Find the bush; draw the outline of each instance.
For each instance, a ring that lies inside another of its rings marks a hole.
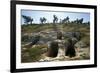
[[[22,50],[22,59],[21,57],[23,63],[24,62],[36,62],[40,60],[42,56],[40,55],[46,51],[42,48],[47,48],[47,45],[44,45],[40,46],[42,45],[38,46],[37,44],[37,46],[33,48],[29,48],[25,50]]]

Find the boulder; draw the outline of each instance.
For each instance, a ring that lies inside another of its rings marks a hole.
[[[64,37],[71,38],[77,38],[75,39],[80,40],[81,36],[80,38],[81,34],[80,32],[66,32],[64,35]]]

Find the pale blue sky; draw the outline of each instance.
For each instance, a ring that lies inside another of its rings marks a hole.
[[[48,20],[46,21],[50,23],[53,21],[53,15],[56,15],[58,17],[58,21],[60,21],[60,19],[63,19],[67,17],[68,15],[70,19],[68,20],[72,21],[77,19],[78,17],[78,19],[83,18],[84,18],[83,22],[87,22],[90,21],[90,13],[85,13],[71,12],[63,12],[62,10],[62,12],[48,11],[41,11],[27,10],[22,10],[21,13],[21,15],[24,15],[32,17],[34,21],[32,22],[35,23],[40,23],[40,17],[44,17]],[[22,17],[22,25],[24,23],[24,19]]]

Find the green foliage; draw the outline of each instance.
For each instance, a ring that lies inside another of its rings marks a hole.
[[[40,20],[41,24],[45,23],[47,19],[45,17],[41,17]]]
[[[47,48],[47,45],[38,45],[33,48],[29,48],[25,50],[22,49],[22,53],[21,51],[22,55],[21,56],[22,62],[36,62],[40,60],[42,56],[40,55],[46,51],[47,50],[43,48]]]
[[[22,15],[22,16],[24,19],[24,23],[27,24],[30,22],[32,24],[33,19],[29,16]]]
[[[79,24],[73,23],[67,23],[69,24],[63,23],[65,24],[57,24],[57,28],[58,27],[62,28],[61,31],[66,32],[80,32],[81,33],[80,37],[81,37],[80,41],[84,42],[88,47],[90,44],[90,26],[88,25]],[[22,54],[21,52],[22,56],[21,60],[22,58],[22,62],[36,62],[40,60],[41,59],[41,55],[44,51],[43,48],[47,48],[49,46],[45,45],[46,46],[42,45],[38,45],[40,46],[37,46],[33,48],[29,48],[26,50],[22,50]],[[48,23],[44,24],[39,24],[25,25],[21,25],[21,29],[22,33],[28,33],[28,34],[36,32],[34,33],[38,32],[37,33],[41,31],[46,31],[44,32],[49,31],[47,32],[53,31],[53,27],[54,27],[52,23]],[[58,45],[54,43],[51,43],[50,49],[47,50],[51,52],[50,53],[57,52],[53,54],[56,54],[58,51]],[[22,40],[27,41],[27,38],[29,41],[28,36],[22,36]],[[82,57],[81,55],[82,59],[87,58],[89,58],[89,56],[86,56],[82,55]],[[69,37],[63,35],[64,40],[67,40]],[[57,35],[60,36],[63,34],[61,34]],[[53,49],[53,52],[52,51]]]
[[[88,55],[85,53],[81,54],[80,55],[81,59],[90,59],[89,55]]]
[[[54,24],[57,23],[58,19],[59,18],[55,15],[53,15],[53,22]]]
[[[34,24],[30,25],[21,25],[21,29],[22,27],[21,32],[26,33],[38,32],[48,29],[46,30],[53,29],[53,25],[51,24]]]
[[[41,48],[37,47],[33,48],[31,48],[28,50],[29,54],[33,61],[38,61],[41,57]]]

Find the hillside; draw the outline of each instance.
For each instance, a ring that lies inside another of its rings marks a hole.
[[[48,23],[50,24],[45,23],[47,24],[35,24],[25,25],[21,25],[21,36],[22,52],[21,59],[22,57],[22,62],[29,62],[46,61],[58,61],[79,60],[85,60],[90,58],[90,26],[86,24],[77,24],[73,23],[65,24],[59,24],[61,23],[56,24]],[[76,56],[74,57],[65,56],[65,48],[67,39],[68,39],[70,38],[74,41],[72,42],[77,42],[74,45],[75,50],[76,52]],[[47,55],[48,49],[49,49],[51,44],[49,43],[53,42],[54,41],[58,42],[58,46],[59,46],[57,50],[58,50],[58,53],[56,57],[48,57]],[[35,44],[34,45],[30,42],[32,42],[36,39],[37,39],[39,38],[39,41]],[[62,38],[61,39],[57,39],[61,34],[62,36]],[[40,37],[36,38],[37,36],[41,36]],[[59,35],[58,32],[61,32]]]

